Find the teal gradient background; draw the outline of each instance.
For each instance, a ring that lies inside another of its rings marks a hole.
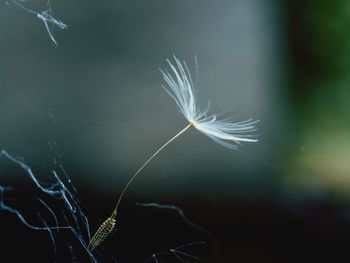
[[[211,102],[213,113],[224,113],[238,121],[250,118],[260,120],[257,132],[259,143],[244,143],[237,152],[223,147],[195,130],[187,132],[168,147],[143,171],[126,194],[121,210],[123,226],[131,222],[138,224],[135,203],[156,202],[175,204],[184,209],[194,221],[207,228],[217,239],[225,262],[298,262],[327,257],[334,262],[345,254],[343,244],[349,244],[350,152],[350,1],[338,0],[322,3],[318,1],[225,0],[81,1],[51,1],[55,16],[69,26],[66,30],[52,29],[59,46],[55,47],[48,37],[44,24],[36,17],[9,2],[0,2],[0,147],[23,159],[26,163],[39,170],[52,170],[56,161],[63,165],[80,193],[81,200],[94,214],[93,228],[109,213],[126,182],[145,160],[164,143],[187,125],[177,106],[161,87],[163,82],[159,68],[167,69],[166,59],[175,55],[187,62],[194,78],[198,77],[199,99],[201,106]],[[0,173],[0,180],[8,185],[22,185],[21,177],[8,171]],[[24,6],[39,11],[45,9],[45,1],[26,1]],[[160,224],[162,215],[157,214],[153,224]],[[196,55],[199,66],[197,75],[194,59]],[[127,249],[122,256],[129,263]],[[152,216],[145,221],[152,225]]]

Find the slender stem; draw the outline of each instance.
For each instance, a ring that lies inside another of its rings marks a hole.
[[[120,195],[115,208],[111,216],[113,219],[116,217],[119,205],[126,191],[129,187],[135,178],[145,167],[154,157],[156,157],[159,152],[160,152],[168,145],[182,134],[189,128],[194,126],[192,122],[190,122],[186,127],[169,140],[162,146],[145,162],[136,172],[131,178],[126,185]]]

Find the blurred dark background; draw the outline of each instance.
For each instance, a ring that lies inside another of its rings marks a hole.
[[[109,215],[121,190],[134,171],[161,145],[185,126],[186,121],[171,98],[164,92],[159,68],[167,68],[166,59],[175,55],[187,61],[194,77],[196,73],[194,57],[198,57],[200,101],[202,105],[211,100],[213,113],[230,111],[237,122],[249,118],[259,119],[259,143],[245,144],[237,152],[222,147],[196,131],[189,132],[170,146],[144,170],[129,190],[121,207],[118,232],[103,245],[120,262],[142,262],[154,253],[193,241],[207,241],[207,246],[185,250],[207,262],[311,262],[318,260],[337,262],[350,256],[346,253],[350,238],[350,139],[350,76],[350,2],[345,0],[325,1],[226,0],[212,1],[165,0],[135,1],[78,1],[51,1],[55,17],[68,24],[67,30],[53,29],[53,34],[58,43],[58,48],[51,42],[44,25],[35,15],[23,10],[8,0],[0,3],[0,146],[32,167],[44,180],[58,164],[62,164],[73,182],[88,213],[92,231]],[[19,262],[22,256],[42,262],[53,262],[53,252],[46,235],[30,231],[20,224],[15,217],[4,212],[0,215],[2,237],[0,252],[8,258],[3,262]],[[19,202],[32,197],[31,187],[24,174],[8,165],[2,159],[0,169],[0,185],[15,187]],[[172,204],[182,208],[188,217],[211,233],[212,237],[188,226],[172,211],[134,206],[146,202]],[[47,8],[46,1],[25,1],[22,5],[39,12]],[[163,262],[181,262],[171,256]]]

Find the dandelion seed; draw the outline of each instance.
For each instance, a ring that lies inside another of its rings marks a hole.
[[[217,115],[209,115],[210,103],[203,111],[198,107],[195,95],[193,82],[188,68],[185,62],[181,63],[179,59],[174,56],[175,66],[169,59],[167,61],[172,71],[172,74],[166,71],[160,69],[164,79],[168,86],[162,86],[165,90],[174,100],[187,120],[189,124],[157,150],[135,173],[128,182],[120,195],[112,215],[106,220],[115,220],[120,202],[125,193],[135,178],[145,167],[160,152],[168,145],[190,128],[194,128],[201,132],[216,142],[228,148],[235,149],[240,142],[257,142],[251,132],[256,131],[255,125],[258,121],[251,120],[251,119],[239,122],[232,123],[217,119]],[[89,249],[93,250],[112,232],[115,221],[113,221],[113,226],[104,223],[100,226],[90,242]]]

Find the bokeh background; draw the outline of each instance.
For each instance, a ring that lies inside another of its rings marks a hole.
[[[224,0],[214,1],[163,0],[137,1],[51,1],[55,17],[68,24],[67,30],[53,29],[58,48],[51,41],[41,20],[8,1],[0,4],[0,147],[21,158],[40,173],[54,168],[57,162],[62,164],[79,191],[81,200],[91,212],[91,225],[94,230],[110,213],[120,192],[132,173],[161,145],[185,126],[186,122],[176,105],[161,87],[163,83],[159,68],[168,69],[166,59],[174,55],[186,61],[198,82],[201,103],[205,105],[210,99],[213,112],[229,112],[237,121],[249,118],[258,119],[258,143],[243,145],[237,152],[222,147],[196,131],[189,132],[172,144],[142,172],[128,192],[120,210],[121,235],[117,234],[105,244],[121,262],[140,262],[159,250],[195,240],[207,240],[208,244],[202,257],[205,262],[307,262],[325,258],[334,263],[347,256],[346,249],[350,240],[350,103],[350,32],[350,2],[345,0],[325,1]],[[206,229],[216,241],[208,240],[208,236],[185,227],[176,215],[169,212],[135,207],[136,202],[156,202],[176,205],[182,208],[189,218]],[[42,263],[50,260],[49,247],[43,255],[37,247],[46,240],[38,238],[35,246],[5,246],[9,256],[16,257],[21,249]],[[1,185],[20,185],[26,190],[18,173],[0,168]],[[23,230],[14,218],[1,227],[7,237],[11,232],[21,236]],[[26,7],[38,11],[46,9],[46,1],[28,1],[23,3]],[[195,56],[200,67],[196,75]],[[164,262],[177,262],[173,257]]]

